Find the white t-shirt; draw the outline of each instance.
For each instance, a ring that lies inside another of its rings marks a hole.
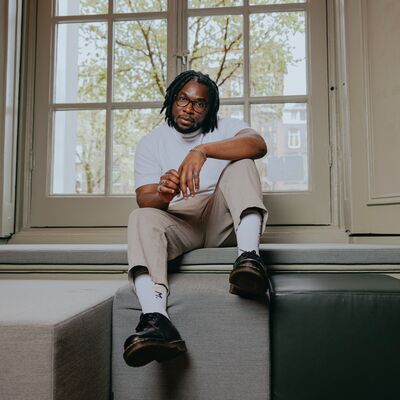
[[[211,132],[206,133],[188,134],[182,134],[175,129],[163,123],[141,139],[137,145],[135,157],[135,189],[144,185],[151,184],[158,184],[161,176],[167,171],[171,169],[178,170],[181,163],[191,149],[198,145],[219,141],[233,137],[241,130],[249,127],[245,122],[237,119],[227,118],[222,118],[218,120],[218,128]],[[220,175],[224,168],[231,161],[208,158],[200,171],[200,187],[198,193],[200,194],[213,193]],[[172,203],[182,200],[182,196],[176,197],[172,200]]]

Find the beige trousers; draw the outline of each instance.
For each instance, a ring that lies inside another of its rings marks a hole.
[[[132,279],[132,273],[135,267],[142,266],[147,267],[152,280],[156,283],[165,285],[168,289],[167,272],[167,261],[171,260],[188,251],[199,248],[232,246],[236,245],[236,231],[240,222],[241,213],[245,210],[251,208],[259,209],[264,217],[260,234],[264,232],[268,214],[262,200],[262,193],[259,175],[253,160],[245,159],[229,163],[221,174],[214,193],[195,196],[171,205],[166,212],[155,208],[140,208],[133,211],[129,216],[128,229],[128,250],[129,278]]]

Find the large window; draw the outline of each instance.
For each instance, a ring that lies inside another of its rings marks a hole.
[[[124,226],[129,211],[134,207],[134,178],[133,163],[136,145],[140,139],[164,119],[159,112],[166,86],[182,70],[195,69],[209,74],[218,84],[221,97],[221,116],[229,116],[246,120],[264,136],[269,146],[269,156],[257,162],[267,202],[271,194],[269,210],[277,204],[288,207],[297,204],[298,212],[308,203],[323,198],[327,204],[323,205],[317,221],[304,215],[292,219],[293,223],[327,223],[329,219],[329,166],[319,154],[326,154],[328,145],[326,77],[326,44],[320,35],[325,33],[325,1],[267,0],[44,0],[39,2],[38,61],[35,133],[35,167],[33,172],[32,221],[33,226]],[[272,223],[289,223],[275,211]]]

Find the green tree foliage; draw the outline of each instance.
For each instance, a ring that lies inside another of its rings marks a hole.
[[[105,149],[105,112],[101,110],[91,111],[76,111],[78,121],[76,159],[76,174],[79,179],[77,179],[75,189],[77,193],[81,193],[100,194],[104,193]]]
[[[137,143],[146,134],[153,128],[163,121],[164,117],[160,113],[159,108],[154,109],[144,109],[122,110],[115,111],[113,117],[113,163],[112,186],[112,192],[116,194],[123,194],[132,193],[134,184],[134,155]]]
[[[107,73],[113,73],[113,102],[162,101],[167,83],[167,22],[161,19],[119,21],[114,24],[114,40],[113,71],[101,69],[100,64],[104,65],[100,51],[92,51],[79,70],[79,96],[81,101],[104,102],[106,95]],[[222,97],[241,97],[244,93],[244,75],[243,54],[244,48],[243,15],[219,15],[188,18],[188,40],[189,48],[188,67],[209,73],[219,86]],[[289,65],[294,65],[299,61],[293,57],[291,38],[297,33],[304,33],[304,16],[302,12],[277,12],[268,14],[250,14],[250,95],[255,96],[274,96],[283,94],[284,77]],[[139,139],[163,120],[157,109],[133,109],[129,110],[115,110],[112,114],[113,150],[112,190],[115,194],[133,193],[133,163],[135,147]],[[103,192],[104,180],[104,159],[98,158],[98,145],[105,146],[105,140],[99,140],[94,132],[104,132],[104,127],[99,126],[102,122],[98,119],[93,121],[91,129],[78,132],[82,148],[87,149],[76,158],[84,177],[87,193]],[[166,10],[166,0],[141,1],[119,0],[114,3],[116,12],[129,13]],[[81,34],[87,42],[86,46],[93,46],[95,35],[107,44],[107,30],[100,24],[81,24]],[[238,0],[190,0],[189,8],[234,6],[240,5]],[[277,118],[282,112],[282,107],[273,107],[274,112],[266,113],[265,120]],[[97,0],[81,0],[87,10],[96,9]],[[280,1],[272,0],[263,2],[255,0],[258,5]],[[84,141],[98,143],[90,145]]]
[[[106,98],[107,82],[107,23],[81,23],[79,26],[79,44],[78,67],[78,102],[105,102]]]
[[[167,29],[166,20],[151,20],[145,21],[137,20],[139,21],[117,22],[115,26],[114,81],[114,100],[119,101],[151,101],[163,99],[167,79],[166,75]]]

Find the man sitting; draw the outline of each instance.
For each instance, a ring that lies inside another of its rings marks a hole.
[[[140,208],[130,214],[128,226],[128,248],[129,276],[142,308],[142,313],[135,333],[126,340],[124,347],[124,359],[129,366],[142,366],[154,360],[161,362],[186,352],[185,343],[170,320],[167,311],[167,298],[169,291],[167,276],[167,261],[193,249],[237,245],[239,253],[229,277],[230,293],[248,297],[269,296],[270,287],[267,270],[259,255],[259,239],[266,226],[267,212],[263,202],[259,175],[253,160],[263,157],[268,150],[264,138],[242,121],[229,118],[218,118],[219,102],[218,86],[208,76],[196,71],[186,71],[177,76],[167,89],[161,112],[165,110],[165,122],[141,139],[137,147],[135,159],[135,180],[137,201]]]

